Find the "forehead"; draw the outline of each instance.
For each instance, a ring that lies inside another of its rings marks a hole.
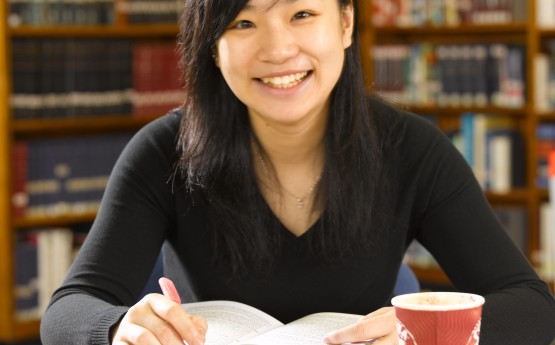
[[[300,0],[249,0],[246,4],[244,8],[244,10],[257,10],[268,11],[275,7],[276,5],[281,4],[289,4],[298,2]]]

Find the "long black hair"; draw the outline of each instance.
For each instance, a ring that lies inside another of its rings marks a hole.
[[[250,149],[252,132],[246,107],[231,91],[215,63],[213,54],[216,43],[231,22],[243,8],[248,0],[186,0],[179,39],[183,76],[188,92],[179,135],[178,148],[180,155],[178,169],[188,190],[193,195],[200,195],[208,210],[215,240],[214,244],[220,260],[238,273],[267,266],[278,258],[285,233],[258,191]],[[388,222],[387,186],[385,153],[388,147],[387,136],[379,136],[365,90],[361,63],[356,0],[338,0],[342,10],[352,4],[356,16],[351,46],[345,52],[345,60],[342,73],[331,95],[328,126],[325,139],[326,151],[324,170],[317,196],[324,209],[322,216],[311,231],[305,236],[311,250],[308,254],[316,259],[341,260],[357,250],[375,246]]]

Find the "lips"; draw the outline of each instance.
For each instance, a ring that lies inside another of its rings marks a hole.
[[[313,71],[307,71],[305,72],[301,72],[282,76],[270,77],[259,78],[259,80],[266,85],[277,88],[290,88],[295,86],[301,82],[309,76]]]

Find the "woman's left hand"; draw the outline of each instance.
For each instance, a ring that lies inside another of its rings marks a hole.
[[[393,307],[386,307],[380,309],[365,316],[356,323],[341,329],[330,332],[325,336],[324,341],[329,344],[340,344],[361,342],[370,339],[378,339],[375,345],[398,345],[398,339],[396,329],[395,312]]]

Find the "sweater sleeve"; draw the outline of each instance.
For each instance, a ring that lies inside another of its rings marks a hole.
[[[434,256],[457,290],[481,294],[486,300],[483,311],[480,345],[551,344],[555,336],[555,301],[546,283],[539,278],[526,258],[512,241],[492,210],[473,174],[471,169],[462,156],[441,132],[431,125],[417,124],[418,129],[409,131],[409,147],[419,147],[418,169],[410,169],[418,189],[416,193],[421,217],[416,237]],[[414,119],[410,121],[424,121]]]
[[[135,304],[150,274],[167,233],[175,223],[175,210],[171,183],[168,182],[171,172],[176,133],[179,121],[179,114],[171,113],[146,126],[133,137],[124,150],[113,169],[98,214],[84,243],[61,287],[55,292],[43,317],[41,325],[41,340],[44,345],[83,344],[110,344],[111,331],[131,305]]]

